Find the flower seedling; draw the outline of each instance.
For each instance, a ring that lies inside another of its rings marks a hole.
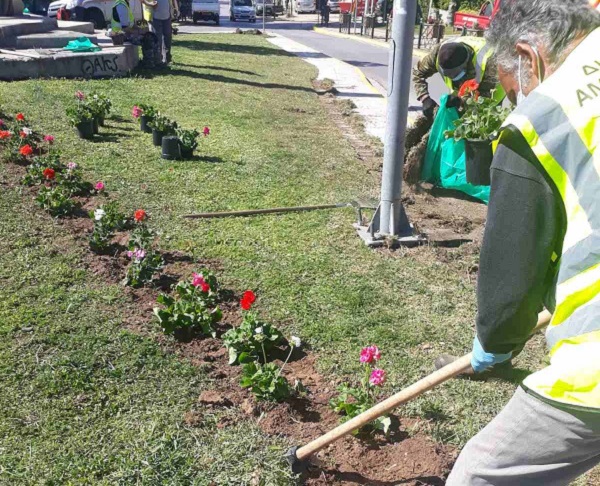
[[[369,346],[362,349],[360,356],[360,362],[364,369],[364,374],[359,387],[352,387],[346,384],[342,385],[337,390],[341,393],[330,401],[331,407],[338,413],[343,414],[342,423],[360,414],[374,406],[377,400],[377,388],[384,384],[386,377],[385,370],[375,367],[375,363],[381,359],[381,351],[375,346]],[[384,416],[378,418],[370,424],[375,430],[381,430],[387,435],[391,422],[389,416]],[[354,433],[358,433],[358,429]]]
[[[199,130],[193,129],[192,130],[177,128],[177,134],[182,150],[189,152],[193,152],[197,148],[198,144],[197,140],[200,134]]]
[[[94,115],[92,111],[88,105],[85,102],[81,101],[74,106],[67,108],[66,113],[70,124],[75,127],[83,123],[91,121],[93,119]]]
[[[287,359],[280,368],[274,363],[266,363],[262,364],[256,361],[243,365],[242,370],[242,378],[239,384],[244,388],[249,388],[259,400],[272,401],[281,402],[291,395],[293,390],[288,381],[281,375],[293,352],[294,348],[300,347],[301,342],[298,337],[292,336],[289,341],[290,349]],[[296,386],[299,390],[304,389],[299,382]]]
[[[493,98],[480,96],[474,84],[465,83],[460,89],[459,94],[464,100],[463,105],[464,112],[460,118],[454,121],[455,129],[444,132],[447,138],[453,137],[457,141],[462,139],[475,140],[492,140],[497,137],[498,131],[504,121],[510,113],[510,109],[501,107]]]
[[[174,296],[162,294],[156,299],[164,308],[154,308],[154,312],[165,334],[171,334],[179,329],[186,329],[190,331],[197,331],[204,335],[216,336],[215,324],[222,320],[222,313],[217,305],[218,289],[216,277],[212,273],[204,271],[200,273],[194,273],[191,280],[179,282],[174,288]]]
[[[75,206],[75,202],[70,197],[68,190],[61,186],[48,184],[41,187],[36,200],[40,207],[49,212],[53,216],[64,216],[70,214],[73,210]]]
[[[94,222],[94,228],[89,240],[90,248],[95,251],[101,251],[106,249],[110,244],[115,232],[123,229],[127,225],[127,220],[125,216],[119,209],[118,203],[114,200],[101,206],[95,210],[89,212],[89,216]]]
[[[176,122],[171,120],[165,116],[160,113],[157,113],[152,120],[147,123],[153,129],[166,135],[170,135],[175,133],[178,126]]]
[[[229,364],[240,363],[246,363],[253,361],[262,359],[264,364],[267,362],[269,354],[274,348],[283,342],[283,335],[276,327],[268,323],[260,321],[255,313],[250,311],[252,304],[255,300],[255,294],[251,291],[247,291],[242,299],[242,308],[249,307],[244,312],[244,316],[243,321],[239,327],[231,329],[223,335],[223,340],[225,345],[229,352]]]
[[[134,227],[130,235],[128,246],[129,250],[127,254],[131,261],[125,278],[123,284],[138,287],[151,282],[155,274],[164,266],[164,262],[160,254],[152,249],[154,235],[147,225],[147,214],[143,209],[139,209],[134,212]]]

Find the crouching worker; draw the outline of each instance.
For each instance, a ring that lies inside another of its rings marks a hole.
[[[505,122],[493,160],[488,217],[481,252],[477,293],[478,307],[472,365],[477,374],[508,360],[523,346],[535,324],[543,302],[554,314],[545,335],[550,355],[550,365],[527,377],[500,414],[465,446],[448,479],[447,486],[565,486],[600,463],[600,87],[600,14],[585,0],[505,0],[487,33],[488,45],[496,51],[499,78],[510,100],[518,105]]]
[[[493,52],[482,37],[461,37],[456,40],[450,40],[438,45],[425,57],[419,61],[413,72],[413,82],[418,100],[422,103],[424,115],[432,119],[438,104],[429,96],[428,79],[438,73],[442,76],[444,82],[451,92],[457,92],[466,81],[475,80],[479,86],[478,90],[481,96],[494,98],[501,102],[505,96],[504,91],[499,84],[495,65],[491,60]],[[458,107],[461,99],[454,96],[446,102],[449,107]]]

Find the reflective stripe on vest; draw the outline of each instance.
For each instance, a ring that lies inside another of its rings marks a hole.
[[[512,125],[519,130],[555,186],[562,200],[567,220],[555,291],[556,308],[546,336],[552,355],[564,344],[574,345],[578,342],[600,342],[600,149],[600,87],[600,53],[597,48],[600,43],[600,27],[578,45],[560,67],[526,98],[507,119],[503,126]],[[594,375],[595,387],[600,387],[600,365]]]
[[[130,7],[126,0],[115,0],[113,7],[113,13],[111,23],[111,30],[116,32],[117,31],[121,31],[122,27],[121,22],[116,20],[114,12],[117,6],[122,5],[127,8],[129,23],[129,27],[135,23],[135,19]]]

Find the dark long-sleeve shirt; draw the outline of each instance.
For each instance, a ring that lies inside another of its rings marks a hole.
[[[418,99],[429,94],[428,84],[427,80],[438,73],[437,60],[441,44],[437,44],[422,60],[421,58],[413,70],[413,83],[416,95]],[[496,89],[498,82],[497,70],[494,62],[490,60],[487,63],[483,78],[480,84],[479,89],[480,94],[485,97],[489,97],[492,90]],[[467,66],[467,71],[465,77],[460,80],[452,83],[456,91],[459,89],[465,81],[476,78],[475,68],[470,61]]]
[[[549,295],[556,270],[552,254],[560,255],[566,220],[560,197],[542,169],[522,136],[515,130],[506,134],[515,150],[499,143],[492,165],[492,179],[488,215],[481,252],[477,294],[478,307],[477,324],[477,333],[482,346],[487,352],[504,353],[520,348],[525,342],[537,321],[537,314],[545,303],[551,311],[553,306],[552,299]]]

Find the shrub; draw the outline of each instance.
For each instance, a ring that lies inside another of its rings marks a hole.
[[[249,388],[259,400],[264,400],[280,402],[289,397],[291,393],[291,388],[288,382],[281,374],[282,369],[273,363],[261,364],[257,362],[253,362],[244,365],[242,369],[242,378],[239,384],[244,388]]]
[[[174,134],[178,126],[176,122],[171,120],[165,116],[158,112],[155,116],[148,124],[151,128],[156,130],[165,134]]]
[[[154,312],[165,334],[171,334],[178,329],[186,329],[190,331],[198,331],[203,335],[217,336],[214,325],[222,319],[222,312],[216,304],[218,291],[216,278],[209,272],[204,271],[198,274],[194,273],[190,281],[179,282],[174,288],[174,297],[162,293],[156,301],[165,308],[154,308]]]

